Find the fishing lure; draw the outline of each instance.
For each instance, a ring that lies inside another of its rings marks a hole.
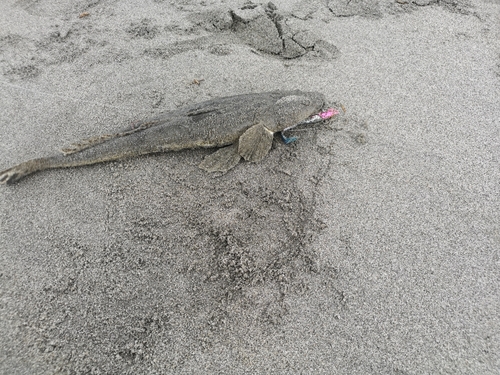
[[[339,114],[339,111],[333,108],[328,108],[328,109],[324,111],[314,115],[310,117],[304,121],[296,125],[296,126],[306,124],[310,124],[314,123],[332,118],[334,116]],[[299,138],[297,137],[285,137],[284,132],[291,129],[295,127],[294,125],[293,127],[287,128],[283,130],[280,134],[282,139],[285,144],[289,144],[297,140]]]

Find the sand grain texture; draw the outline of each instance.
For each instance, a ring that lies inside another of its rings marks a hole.
[[[180,106],[221,96],[278,89],[321,91],[343,113],[331,122],[295,134],[301,138],[290,146],[275,140],[269,155],[260,164],[242,163],[224,175],[204,173],[196,166],[211,150],[184,151],[72,169],[41,172],[0,190],[0,374],[334,374],[497,374],[500,367],[500,218],[500,58],[499,1],[275,1],[272,5],[227,1],[153,1],[20,1],[4,1],[0,18],[0,169],[53,152],[77,140],[110,132]]]

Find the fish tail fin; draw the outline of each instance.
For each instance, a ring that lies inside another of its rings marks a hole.
[[[5,170],[0,172],[0,184],[11,184],[16,182],[22,178],[26,176],[35,172],[51,168],[50,162],[50,158],[41,158],[27,161]]]

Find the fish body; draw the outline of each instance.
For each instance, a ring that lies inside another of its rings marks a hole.
[[[81,166],[153,153],[199,148],[219,148],[218,152],[208,155],[199,167],[209,172],[230,170],[243,158],[249,161],[259,161],[268,153],[272,144],[273,134],[293,127],[321,110],[326,102],[324,96],[316,92],[288,91],[274,91],[261,93],[245,94],[214,99],[168,112],[158,117],[113,134],[107,134],[81,141],[62,150],[64,154],[30,160],[8,169],[0,173],[0,183],[12,183],[32,173],[47,169]]]

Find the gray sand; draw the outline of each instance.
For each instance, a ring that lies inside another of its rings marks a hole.
[[[0,186],[0,292],[0,374],[500,374],[500,2],[495,0],[457,1],[274,1],[275,5],[243,6],[243,1],[108,1],[4,0],[0,14],[0,171],[27,159],[49,155],[79,139],[111,131],[183,105],[221,96],[278,89],[320,90],[343,113],[330,122],[295,134],[301,138],[288,147],[276,139],[269,156],[260,164],[242,163],[226,174],[207,174],[196,167],[209,150],[162,154],[74,169],[45,171],[10,186]]]

